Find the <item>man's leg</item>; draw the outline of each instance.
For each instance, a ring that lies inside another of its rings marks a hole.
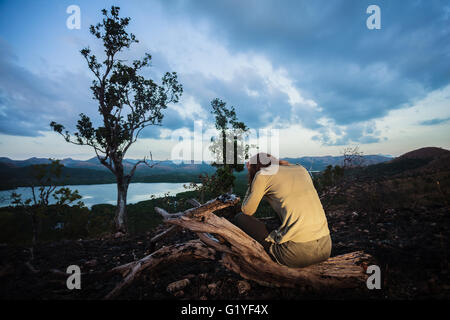
[[[265,224],[256,218],[252,216],[247,215],[241,212],[236,215],[234,220],[236,225],[240,228],[250,236],[261,244],[268,253],[271,242],[264,241],[269,234]]]

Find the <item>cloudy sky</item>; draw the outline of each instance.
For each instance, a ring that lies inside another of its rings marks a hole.
[[[73,129],[79,113],[85,113],[98,122],[97,107],[89,89],[92,77],[79,50],[88,46],[95,52],[102,53],[101,44],[90,35],[88,26],[101,20],[100,10],[115,5],[121,7],[121,15],[131,17],[130,30],[141,41],[122,55],[123,59],[136,59],[148,52],[153,56],[152,66],[143,73],[157,81],[165,71],[176,71],[185,89],[181,102],[166,109],[162,127],[150,127],[143,132],[142,137],[129,152],[127,158],[141,158],[151,150],[155,159],[169,159],[175,142],[170,139],[173,132],[192,131],[195,120],[202,120],[206,127],[212,123],[210,101],[217,97],[236,107],[238,118],[254,130],[272,128],[280,130],[280,155],[286,157],[310,155],[339,155],[345,147],[359,145],[364,154],[390,154],[396,156],[416,148],[427,146],[450,148],[450,2],[434,0],[384,1],[379,0],[269,1],[258,0],[170,1],[8,1],[0,0],[0,155],[16,159],[44,157],[87,159],[94,155],[91,149],[67,144],[62,137],[50,131],[49,122],[55,121]],[[81,29],[68,29],[66,8],[71,5],[78,5],[81,11]],[[378,5],[381,12],[381,29],[368,30],[366,20],[371,16],[365,10],[372,4]]]

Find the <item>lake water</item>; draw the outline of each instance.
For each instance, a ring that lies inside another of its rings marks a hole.
[[[169,192],[171,196],[175,196],[178,192],[188,191],[182,186],[189,183],[130,183],[128,191],[127,203],[131,204],[146,200],[149,200],[151,195],[158,197],[162,197],[165,193]],[[72,190],[78,190],[79,194],[84,198],[81,199],[88,208],[95,204],[116,204],[117,194],[116,184],[97,184],[95,185],[79,185],[67,186]],[[14,190],[0,191],[0,208],[11,204],[10,196],[13,191],[22,195],[22,200],[32,198],[31,188],[21,187]]]

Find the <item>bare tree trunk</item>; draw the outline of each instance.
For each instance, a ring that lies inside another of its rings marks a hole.
[[[127,232],[127,224],[126,209],[127,199],[128,183],[124,179],[122,174],[122,177],[118,176],[117,179],[117,204],[115,216],[115,226],[116,232],[120,232],[126,234]]]

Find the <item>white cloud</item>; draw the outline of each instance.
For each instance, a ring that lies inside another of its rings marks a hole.
[[[281,67],[275,68],[272,63],[266,56],[252,52],[232,52],[227,48],[226,43],[215,38],[211,33],[209,26],[205,23],[194,25],[186,21],[179,21],[169,24],[163,21],[160,27],[164,29],[164,33],[152,33],[154,51],[165,57],[171,68],[189,80],[189,75],[200,74],[206,78],[228,83],[241,80],[243,75],[248,75],[247,79],[257,79],[266,86],[261,89],[255,89],[248,83],[243,83],[240,89],[251,97],[258,97],[262,94],[257,90],[263,90],[276,95],[280,93],[286,95],[286,99],[296,113],[297,109],[307,108],[320,110],[316,102],[310,99],[306,99],[291,77],[286,69]]]
[[[253,97],[257,97],[259,96],[259,92],[255,90],[250,89],[247,87],[245,87],[245,92],[246,92],[248,96]]]
[[[171,104],[167,107],[173,109],[178,112],[183,119],[195,120],[202,119],[206,119],[207,113],[202,107],[196,100],[193,96],[189,95],[185,95],[180,103],[176,104]]]
[[[411,150],[415,148],[430,146],[437,146],[450,149],[450,125],[448,122],[436,125],[428,126],[420,125],[420,122],[437,118],[446,118],[450,117],[450,84],[442,89],[436,90],[431,92],[424,98],[415,102],[409,107],[390,111],[388,115],[381,119],[375,120],[376,129],[381,131],[382,136],[388,139],[380,145],[375,147],[382,147],[391,150],[390,152],[397,155]]]
[[[283,68],[274,69],[272,63],[266,58],[262,56],[252,56],[254,57],[249,57],[248,66],[256,72],[266,83],[269,90],[277,90],[284,93],[288,96],[288,102],[293,108],[302,107],[316,108],[318,106],[316,102],[312,100],[304,98],[298,88],[294,84],[294,80],[290,78],[287,71]]]
[[[450,84],[442,89],[433,91],[428,94],[422,99],[414,101],[411,105],[398,109],[392,110],[384,117],[368,121],[364,121],[347,125],[339,125],[332,119],[328,117],[322,117],[317,121],[322,127],[318,130],[319,134],[315,137],[320,139],[319,140],[331,145],[335,145],[358,144],[362,145],[365,152],[380,153],[389,153],[397,156],[414,149],[429,146],[436,146],[446,148],[450,148],[450,124],[448,120],[434,125],[422,125],[421,122],[439,119],[445,119],[450,118]]]

